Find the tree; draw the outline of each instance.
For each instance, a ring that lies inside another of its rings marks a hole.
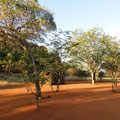
[[[85,32],[81,30],[75,30],[72,34],[72,38],[71,40],[68,44],[66,49],[67,51],[67,53],[74,63],[78,64],[78,65],[82,64],[84,66],[86,65],[90,71],[92,79],[92,84],[95,84],[96,81],[103,61],[102,62],[102,57],[104,53],[103,53],[106,49],[107,48],[106,44],[104,44],[105,42],[109,43],[113,40],[115,39],[110,36],[105,34],[102,29],[98,28],[94,28],[92,29],[91,29],[86,32]]]
[[[70,68],[66,70],[66,74],[67,72],[72,79],[73,75],[77,74],[77,69],[71,68]]]
[[[119,46],[118,41],[111,41],[111,43],[109,43],[109,46],[108,43],[104,43],[108,46],[107,48],[104,52],[103,59],[103,61],[102,68],[107,71],[108,75],[109,74],[113,81],[112,88],[113,91],[116,92],[118,91],[117,86],[117,82],[120,71],[120,57]]]
[[[65,56],[64,51],[65,53],[64,49],[71,36],[70,35],[70,31],[62,31],[61,29],[59,30],[58,30],[52,33],[49,38],[51,49],[53,51],[57,52],[60,58],[61,58],[61,62],[63,62],[64,57],[65,58],[64,54]]]
[[[45,35],[46,32],[53,30],[55,30],[56,26],[54,21],[53,16],[47,9],[39,5],[37,1],[35,0],[1,0],[0,3],[0,40],[3,44],[7,40],[14,42],[12,43],[18,44],[24,48],[28,53],[31,60],[31,62],[33,65],[33,70],[35,74],[35,78],[36,92],[36,97],[37,101],[40,97],[41,99],[41,93],[39,83],[39,76],[36,69],[35,64],[34,58],[29,48],[28,40],[31,41],[40,41],[42,40],[42,36]]]
[[[48,64],[48,70],[50,81],[50,83],[52,91],[54,91],[58,92],[59,90],[60,83],[61,84],[65,83],[64,82],[63,73],[64,70],[63,65],[61,61],[61,58],[60,58],[58,53],[54,51],[55,52],[51,52],[49,55]],[[54,90],[52,85],[57,85],[57,86],[56,90]]]
[[[49,62],[50,64],[48,65],[50,75],[49,73],[49,75],[52,80],[52,83],[51,82],[50,80],[51,87],[52,89],[52,84],[54,84],[58,85],[57,86],[57,90],[56,91],[60,90],[59,89],[60,84],[63,84],[64,82],[64,72],[65,68],[63,62],[64,56],[63,58],[64,51],[63,47],[64,49],[65,46],[70,36],[69,35],[69,31],[55,30],[57,31],[51,32],[53,33],[48,35],[46,46],[47,45],[49,45],[49,49],[51,53],[49,55]]]

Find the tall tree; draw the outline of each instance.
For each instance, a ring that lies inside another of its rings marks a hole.
[[[68,44],[67,48],[67,52],[69,56],[72,60],[75,63],[79,65],[80,64],[87,65],[91,73],[92,80],[92,84],[95,84],[100,69],[103,61],[102,60],[103,51],[107,48],[106,44],[103,43],[107,42],[109,46],[109,43],[113,40],[115,39],[110,36],[105,34],[102,29],[98,28],[95,28],[91,29],[86,32],[85,32],[81,30],[74,30],[76,31],[72,33],[72,38],[70,42]]]
[[[112,79],[113,80],[112,89],[115,93],[116,92],[118,91],[117,86],[118,77],[120,72],[120,55],[119,48],[120,50],[119,46],[120,48],[118,41],[114,42],[116,41],[110,41],[112,42],[108,45],[107,41],[105,44],[107,45],[106,51],[105,49],[104,53],[103,57],[102,55],[103,61],[102,67],[105,71],[106,69],[106,71]]]
[[[31,61],[33,65],[33,69],[35,73],[36,94],[36,98],[39,99],[40,96],[41,98],[41,93],[39,84],[39,80],[37,70],[36,70],[34,58],[30,51],[29,46],[27,42],[27,40],[32,41],[40,41],[42,40],[42,36],[46,34],[45,33],[56,29],[56,26],[54,21],[53,16],[47,9],[39,5],[37,1],[35,0],[1,0],[0,3],[0,39],[2,43],[5,43],[6,40],[9,40],[16,44],[18,44],[22,46],[28,53],[30,57]]]

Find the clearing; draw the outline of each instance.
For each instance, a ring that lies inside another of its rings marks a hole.
[[[120,120],[120,93],[113,93],[111,89],[113,89],[111,87],[112,83],[98,83],[94,86],[89,83],[85,82],[81,82],[75,81],[76,82],[68,81],[67,80],[66,84],[60,86],[60,91],[56,93],[51,91],[50,87],[46,85],[42,87],[42,92],[44,97],[51,95],[51,98],[49,98],[43,99],[39,101],[41,107],[37,109],[35,104],[33,95],[27,92],[26,87],[26,86],[11,87],[9,88],[0,89],[0,120],[89,120],[111,120],[115,119],[116,120]]]

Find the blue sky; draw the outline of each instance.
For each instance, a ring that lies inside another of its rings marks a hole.
[[[57,25],[57,28],[61,28],[63,30],[73,30],[77,28],[82,28],[80,29],[86,30],[95,27],[102,27],[106,33],[108,33],[114,36],[116,35],[117,36],[120,38],[120,0],[39,0],[40,4],[42,4],[46,6],[54,15],[55,21]]]

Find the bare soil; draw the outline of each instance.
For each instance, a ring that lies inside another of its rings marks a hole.
[[[120,93],[113,93],[111,88],[112,84],[113,83],[98,83],[94,86],[89,83],[85,82],[80,82],[74,81],[76,82],[69,82],[69,81],[65,84],[60,86],[60,91],[56,93],[57,92],[52,92],[50,86],[47,85],[43,86],[42,91],[44,99],[39,100],[40,108],[36,108],[35,102],[33,94],[27,92],[27,86],[17,87],[9,87],[11,88],[0,89],[0,120],[114,120],[120,120]],[[49,94],[52,98],[46,98]],[[30,87],[34,87],[33,85]]]

